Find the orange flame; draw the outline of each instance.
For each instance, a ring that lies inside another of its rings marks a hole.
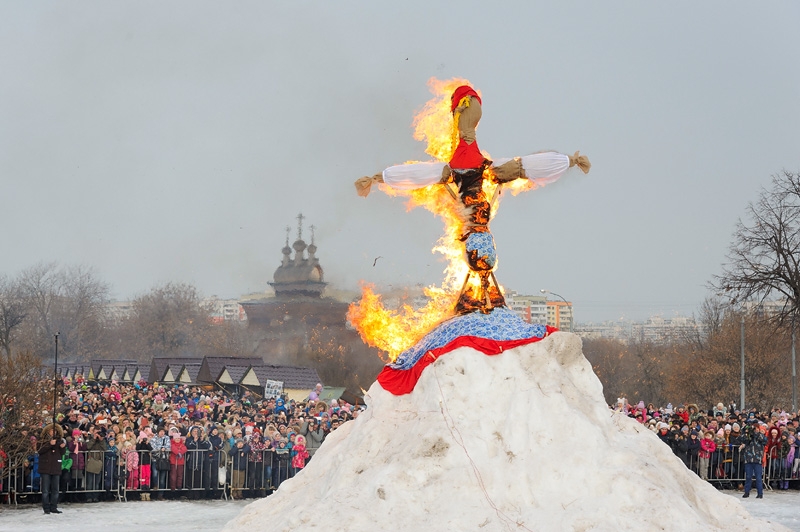
[[[445,224],[445,232],[431,252],[443,254],[447,262],[444,281],[440,287],[427,287],[424,291],[430,302],[418,311],[407,304],[395,311],[384,307],[380,295],[375,293],[372,285],[363,285],[361,301],[349,305],[348,318],[366,343],[386,352],[393,362],[400,353],[411,347],[440,322],[454,315],[454,306],[469,271],[464,254],[464,245],[458,240],[464,231],[464,223],[461,217],[462,205],[441,184],[410,191],[400,191],[381,184],[379,189],[392,196],[403,196],[408,198],[407,209],[423,207],[442,219]],[[427,142],[426,152],[439,161],[447,162],[451,159],[457,145],[458,137],[451,111],[451,93],[460,85],[470,84],[469,80],[457,78],[443,81],[433,78],[427,83],[434,96],[413,119],[414,139]],[[489,199],[495,197],[496,185],[485,179],[484,188]],[[529,180],[518,180],[526,183],[515,183],[511,187],[513,194],[530,187]],[[479,281],[474,275],[469,285],[478,288]]]

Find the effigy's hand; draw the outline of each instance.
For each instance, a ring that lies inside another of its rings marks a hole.
[[[577,166],[586,174],[588,173],[591,167],[591,164],[587,156],[583,155],[580,155],[579,151],[576,151],[574,155],[569,156],[569,167]]]
[[[373,183],[383,183],[383,178],[380,173],[370,177],[366,176],[358,179],[354,182],[358,195],[362,197],[367,197],[370,191],[371,187]]]
[[[442,170],[440,183],[444,184],[448,183],[452,181],[452,171],[449,165],[445,164]]]

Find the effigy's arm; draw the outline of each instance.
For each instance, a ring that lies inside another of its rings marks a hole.
[[[391,166],[380,174],[360,178],[355,183],[357,191],[360,196],[366,197],[369,193],[373,183],[384,183],[395,189],[402,190],[413,190],[439,183],[450,174],[449,166],[442,162],[422,162]]]
[[[571,166],[577,166],[586,174],[592,166],[587,157],[577,152],[572,156],[550,151],[538,153],[510,159],[502,159],[495,161],[493,168],[496,182],[503,183],[522,178],[526,178],[539,187],[557,181]]]

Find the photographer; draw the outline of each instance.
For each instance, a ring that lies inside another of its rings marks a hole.
[[[306,440],[306,446],[308,452],[311,458],[321,445],[325,437],[325,433],[320,422],[321,418],[317,418],[309,416],[305,421],[301,416],[300,421],[301,421],[300,434],[304,436]]]
[[[743,498],[747,498],[752,485],[752,478],[755,474],[756,480],[757,498],[763,498],[763,469],[762,460],[764,456],[764,450],[767,440],[762,427],[758,425],[757,421],[748,421],[741,438],[741,444],[739,448],[743,453],[745,468],[745,482]]]
[[[59,496],[59,485],[62,468],[62,457],[66,448],[66,441],[63,437],[63,430],[60,425],[51,424],[42,429],[42,442],[37,451],[39,455],[39,473],[41,477],[42,505],[45,514],[58,514],[63,513],[56,508]]]

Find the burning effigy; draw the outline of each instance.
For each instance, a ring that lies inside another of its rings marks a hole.
[[[396,394],[409,393],[425,367],[437,357],[458,347],[468,345],[490,355],[543,338],[556,329],[526,323],[506,307],[502,288],[495,275],[498,259],[494,239],[489,228],[504,187],[515,193],[553,183],[575,165],[586,174],[591,166],[588,158],[577,151],[572,155],[546,151],[518,157],[494,160],[478,147],[476,132],[482,113],[482,96],[467,80],[430,81],[434,96],[415,119],[415,138],[428,141],[427,153],[437,160],[426,162],[413,162],[392,166],[375,175],[360,178],[355,183],[358,194],[366,198],[374,184],[388,194],[409,196],[411,207],[422,206],[445,219],[446,232],[435,249],[450,259],[442,287],[430,287],[425,291],[431,302],[419,311],[407,306],[399,312],[385,309],[378,294],[369,286],[363,288],[362,300],[350,306],[348,318],[367,343],[389,353],[390,362],[377,378],[386,389]]]

